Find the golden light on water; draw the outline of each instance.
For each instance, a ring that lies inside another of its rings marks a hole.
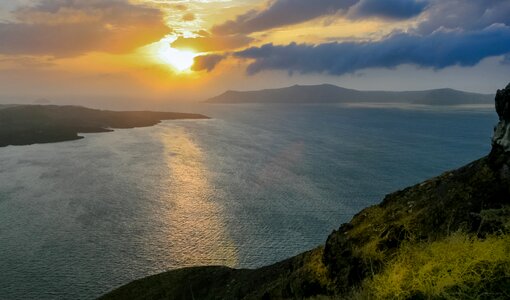
[[[172,128],[164,133],[163,140],[165,148],[166,165],[169,171],[166,185],[171,187],[163,200],[167,203],[165,222],[168,229],[167,237],[170,248],[168,253],[172,253],[172,258],[178,261],[179,266],[214,265],[224,265],[234,267],[238,264],[237,247],[229,236],[226,226],[224,208],[216,201],[213,188],[210,184],[202,150],[182,128]]]

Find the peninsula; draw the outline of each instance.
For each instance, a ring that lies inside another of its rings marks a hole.
[[[115,129],[153,126],[164,120],[191,119],[208,119],[208,117],[198,114],[167,112],[139,111],[115,111],[99,110],[76,106],[32,105],[6,105],[0,107],[0,147],[12,145],[27,145],[39,143],[49,143],[75,140],[83,138],[79,133],[90,133],[109,132]]]

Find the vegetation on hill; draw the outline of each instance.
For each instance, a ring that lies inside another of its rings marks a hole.
[[[506,234],[498,235],[489,235],[482,239],[460,232],[456,232],[446,238],[432,242],[407,242],[403,244],[395,255],[385,262],[383,270],[363,282],[360,289],[352,294],[353,298],[367,299],[507,299],[510,295],[510,235]]]

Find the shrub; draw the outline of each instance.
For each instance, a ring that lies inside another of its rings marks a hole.
[[[370,279],[366,280],[357,296],[363,298],[388,299],[510,299],[510,235],[490,236],[482,240],[462,233],[456,233],[442,240],[426,243],[412,243],[408,242],[401,245],[395,256],[385,263],[381,272]]]

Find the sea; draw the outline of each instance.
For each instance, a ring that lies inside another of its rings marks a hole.
[[[224,265],[236,268],[255,268],[270,264],[323,244],[329,234],[365,207],[379,203],[385,195],[461,166],[485,155],[490,151],[490,140],[497,117],[492,107],[445,107],[329,104],[315,105],[244,104],[239,105],[197,104],[168,106],[168,110],[206,114],[211,120],[164,121],[153,127],[116,130],[110,133],[84,134],[84,139],[67,142],[0,148],[0,299],[93,299],[135,279],[182,267],[208,265]]]

